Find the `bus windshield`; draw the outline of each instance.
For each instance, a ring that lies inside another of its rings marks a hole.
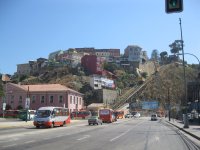
[[[49,117],[51,113],[51,111],[49,110],[38,110],[36,115],[38,116],[36,117],[42,118]]]

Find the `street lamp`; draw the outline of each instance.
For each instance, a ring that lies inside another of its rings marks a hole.
[[[199,68],[197,69],[200,69],[200,61],[197,56],[191,53],[184,53],[185,56],[185,54],[189,55],[194,56],[197,60],[199,64]],[[179,53],[178,53],[177,55],[184,55]]]

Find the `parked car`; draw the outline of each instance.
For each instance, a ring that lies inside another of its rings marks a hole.
[[[152,114],[151,117],[151,121],[156,121],[158,118],[157,114]]]
[[[96,125],[94,124],[98,125],[101,124],[102,126],[102,120],[97,116],[90,116],[92,117],[88,118],[88,125],[92,125],[90,124]]]
[[[126,113],[125,118],[132,118],[134,116],[131,114],[127,114]]]

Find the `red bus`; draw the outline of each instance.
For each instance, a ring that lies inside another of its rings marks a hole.
[[[7,118],[18,118],[19,116],[19,110],[5,110],[4,113],[4,117]],[[0,114],[0,117],[3,117],[3,114]]]
[[[72,112],[71,114],[71,118],[77,118],[82,119],[86,119],[90,117],[91,117],[91,112],[90,111],[82,110],[83,111]]]
[[[115,119],[117,119],[113,110],[108,108],[104,109],[100,109],[99,111],[99,115],[100,119],[104,122],[111,123],[115,121],[117,120]]]

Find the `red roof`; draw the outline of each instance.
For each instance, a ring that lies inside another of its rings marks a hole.
[[[72,89],[68,88],[67,87],[60,84],[45,84],[29,85],[22,85],[10,83],[11,84],[26,91],[30,90],[28,91],[33,92],[45,92],[49,91],[47,92],[54,91],[61,91],[59,92],[67,91],[65,92],[69,91],[81,94],[83,93],[79,93],[79,92]]]

